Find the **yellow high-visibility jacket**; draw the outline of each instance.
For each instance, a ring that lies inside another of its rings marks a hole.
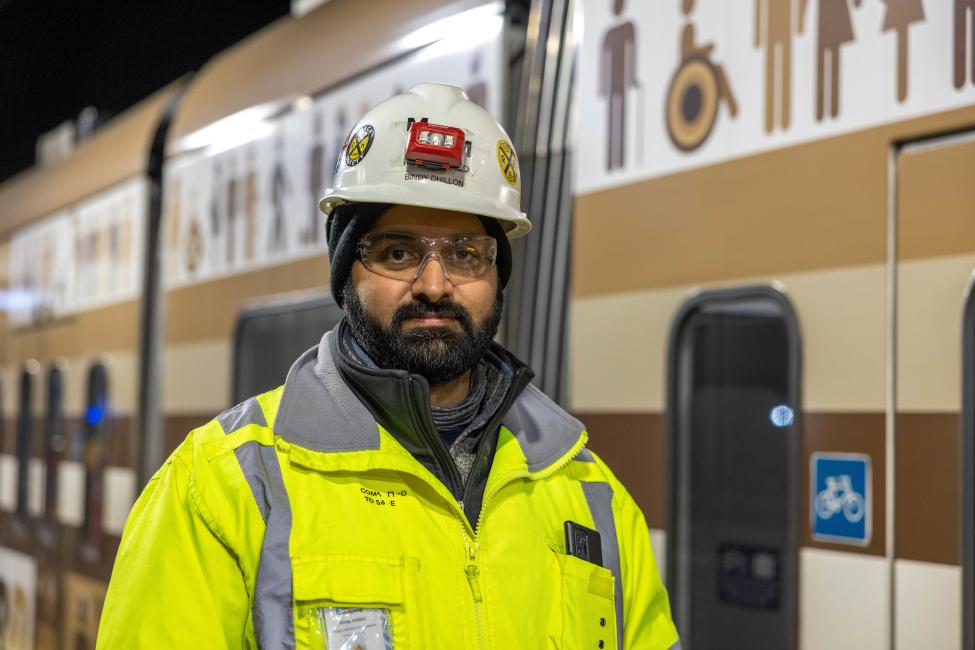
[[[599,458],[585,447],[587,436],[581,425],[530,385],[517,397],[503,420],[476,527],[448,489],[366,410],[337,372],[327,341],[331,334],[296,362],[284,386],[244,402],[191,433],[147,485],[127,520],[102,615],[97,648],[326,648],[328,607],[384,609],[389,638],[383,646],[397,649],[671,649],[679,646],[666,592],[658,575],[644,517],[627,491]],[[566,554],[564,524],[568,520],[600,532],[602,567]]]

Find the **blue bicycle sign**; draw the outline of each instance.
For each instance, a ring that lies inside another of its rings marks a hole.
[[[870,457],[862,454],[816,452],[811,457],[811,505],[812,535],[815,540],[865,545],[870,542]]]

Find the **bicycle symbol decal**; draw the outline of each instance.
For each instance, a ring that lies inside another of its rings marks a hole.
[[[817,517],[827,519],[842,511],[844,517],[851,523],[857,523],[863,518],[865,505],[863,496],[852,489],[850,475],[839,476],[829,476],[825,478],[827,488],[817,494],[815,506]]]
[[[825,452],[815,452],[811,458],[810,514],[812,537],[818,541],[863,545],[868,545],[871,537],[871,500],[870,457],[864,454]]]

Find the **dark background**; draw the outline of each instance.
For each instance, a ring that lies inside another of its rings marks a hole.
[[[36,137],[78,114],[85,106],[93,106],[103,115],[121,112],[187,72],[197,69],[213,56],[290,11],[290,0],[198,0],[194,1],[121,0],[0,0],[0,182],[34,164]]]

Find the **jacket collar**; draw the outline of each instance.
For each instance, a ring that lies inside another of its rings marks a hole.
[[[340,329],[346,326],[344,320],[333,330],[325,334],[318,345],[302,354],[289,371],[273,426],[275,434],[284,440],[311,451],[329,453],[379,450],[382,444],[378,424],[391,433],[403,448],[424,465],[437,464],[437,443],[443,453],[447,453],[433,425],[429,409],[429,386],[424,378],[406,371],[369,368],[351,360],[339,348]],[[577,444],[584,433],[582,424],[548,399],[542,392],[530,384],[533,372],[501,346],[493,343],[489,352],[514,374],[499,416],[519,444],[530,472],[537,472],[556,462]]]

